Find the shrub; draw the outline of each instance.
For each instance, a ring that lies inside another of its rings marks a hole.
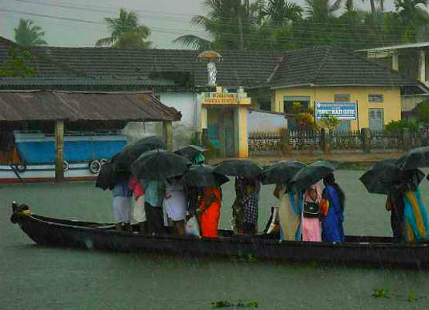
[[[392,121],[388,123],[385,127],[385,130],[388,132],[400,132],[402,129],[407,128],[412,132],[417,132],[419,129],[419,123],[414,121],[406,120],[400,120],[398,121]]]

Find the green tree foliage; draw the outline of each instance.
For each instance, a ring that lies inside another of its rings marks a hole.
[[[306,47],[317,45],[333,45],[352,50],[395,44],[415,42],[419,40],[429,40],[429,16],[426,7],[428,0],[395,0],[395,11],[384,11],[384,0],[305,0],[303,7],[291,0],[205,0],[207,14],[193,17],[191,22],[202,27],[207,33],[209,37],[205,38],[191,34],[178,37],[174,42],[196,49],[229,50],[233,49],[278,50]],[[355,8],[356,1],[370,2],[371,7],[370,11],[359,10]]]
[[[192,47],[196,49],[205,49],[210,48],[220,50],[224,49],[241,50],[252,48],[252,46],[257,40],[257,20],[261,11],[262,1],[257,1],[252,3],[248,0],[205,0],[204,4],[208,11],[207,16],[199,15],[193,17],[191,23],[202,27],[210,34],[211,40],[192,35],[186,35],[178,37],[174,42],[180,43],[188,47]]]
[[[425,102],[420,104],[418,114],[418,119],[421,123],[428,124],[429,124],[429,102]]]
[[[329,129],[330,132],[333,132],[341,123],[341,122],[337,117],[330,115],[327,116],[320,120],[318,126],[322,128],[326,128]]]
[[[18,50],[15,48],[10,48],[8,51],[8,58],[2,66],[0,63],[0,77],[27,77],[32,76],[36,72],[36,68],[30,66],[30,61],[32,60],[32,56],[30,52],[25,50],[24,51]]]
[[[96,42],[96,46],[110,46],[116,48],[141,49],[150,48],[151,42],[147,40],[150,34],[150,29],[146,26],[138,23],[138,18],[135,12],[132,11],[128,12],[124,9],[121,8],[119,14],[119,18],[105,18],[106,23],[111,31],[111,35],[112,36],[100,39]]]
[[[416,122],[408,120],[399,120],[397,121],[392,121],[388,123],[385,127],[385,130],[388,132],[400,132],[402,129],[407,128],[412,132],[415,132],[419,130],[419,124]]]
[[[39,45],[46,45],[47,43],[43,38],[45,34],[40,26],[35,25],[32,20],[26,19],[21,18],[17,27],[18,28],[14,28],[15,35],[15,39],[16,43],[20,45],[25,47]]]

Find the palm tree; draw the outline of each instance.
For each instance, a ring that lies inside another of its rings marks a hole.
[[[416,42],[417,37],[422,30],[428,25],[429,21],[429,16],[427,11],[422,8],[428,4],[428,0],[395,0],[395,6],[400,25],[403,27],[402,36],[402,41],[405,43],[412,42]]]
[[[308,14],[308,19],[314,22],[329,22],[330,19],[334,17],[334,13],[341,8],[341,4],[343,0],[335,0],[332,4],[330,0],[305,0],[306,6],[307,4],[306,10],[307,16]]]
[[[264,1],[260,0],[250,4],[249,0],[240,1],[242,0],[205,0],[205,5],[209,10],[207,16],[198,15],[193,17],[191,21],[192,24],[201,26],[211,35],[212,41],[193,35],[184,35],[177,38],[172,42],[180,43],[186,46],[198,49],[203,49],[209,47],[215,49],[247,49],[252,42],[254,33],[257,23],[258,14]]]
[[[110,46],[116,48],[145,49],[150,47],[151,42],[146,40],[150,34],[150,30],[147,26],[138,24],[138,18],[135,12],[132,11],[128,12],[121,7],[118,18],[105,18],[112,36],[100,39],[96,42],[96,46]]]
[[[20,19],[19,23],[17,28],[14,28],[15,35],[15,39],[16,43],[22,46],[47,45],[47,42],[42,38],[45,34],[40,26],[35,25],[32,20],[26,19]]]
[[[262,17],[268,17],[274,26],[280,26],[288,22],[294,22],[300,20],[302,17],[303,9],[297,4],[292,2],[288,2],[284,0],[269,0],[266,6],[262,10]]]

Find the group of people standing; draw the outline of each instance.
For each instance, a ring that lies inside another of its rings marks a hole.
[[[131,175],[129,179],[123,179],[115,182],[113,189],[113,209],[117,230],[131,231],[131,223],[132,219],[138,223],[139,231],[144,234],[162,234],[168,231],[167,227],[171,226],[177,235],[185,235],[185,224],[187,219],[192,216],[198,217],[202,237],[209,237],[214,238],[218,236],[218,224],[220,216],[220,209],[222,197],[222,193],[220,187],[201,187],[189,188],[184,185],[182,177],[176,177],[170,178],[164,181],[156,180],[138,179]]]
[[[325,187],[323,192],[318,184],[314,184],[304,190],[291,191],[286,185],[278,184],[272,194],[280,200],[279,208],[273,210],[273,221],[278,223],[280,227],[280,236],[281,240],[297,241],[328,242],[344,242],[344,231],[343,227],[344,215],[345,195],[340,186],[336,183],[334,175],[330,173],[322,179]]]
[[[186,231],[186,220],[193,216],[197,216],[201,237],[217,238],[222,200],[222,191],[220,187],[189,187],[185,186],[181,177],[171,178],[165,181],[138,179],[131,175],[129,179],[116,182],[113,189],[113,199],[114,214],[118,230],[131,230],[130,225],[132,217],[138,223],[140,232],[146,234],[162,234],[168,232],[166,227],[171,226],[175,234],[184,235]],[[344,232],[343,228],[345,195],[341,188],[335,181],[334,175],[331,173],[322,180],[325,186],[323,192],[317,183],[302,191],[292,192],[284,185],[277,185],[273,194],[281,201],[275,213],[273,220],[277,220],[280,227],[280,236],[281,240],[344,242]],[[234,234],[239,235],[253,235],[257,233],[259,195],[261,187],[259,180],[240,177],[235,177],[235,184],[236,197],[232,206]]]

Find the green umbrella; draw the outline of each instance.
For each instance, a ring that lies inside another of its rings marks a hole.
[[[306,165],[300,162],[296,161],[281,161],[274,164],[263,169],[262,176],[262,184],[288,184],[297,172],[302,168],[306,166]]]
[[[129,167],[139,156],[145,152],[156,149],[166,149],[166,146],[161,137],[155,136],[151,136],[140,139],[133,143],[126,146],[117,154],[112,158],[112,162],[116,164],[118,168],[125,169],[129,169]]]
[[[136,178],[140,179],[163,180],[182,175],[186,172],[191,164],[189,160],[184,157],[168,151],[159,149],[148,151],[141,155],[131,165],[131,171]]]
[[[397,161],[397,165],[402,169],[413,169],[425,167],[429,167],[429,146],[424,146],[426,147],[421,147],[413,149],[408,152]]]
[[[409,189],[416,188],[424,177],[423,172],[417,169],[407,170],[400,169],[396,164],[396,161],[390,159],[375,163],[372,167],[361,176],[360,180],[370,193],[388,194],[392,191],[402,189],[411,188]]]
[[[186,185],[196,187],[204,187],[213,186],[217,187],[229,181],[229,178],[224,175],[220,174],[214,172],[214,167],[207,165],[192,165],[189,169],[184,176],[184,181]]]
[[[293,177],[290,182],[290,186],[295,189],[299,189],[302,190],[308,188],[312,185],[316,183],[326,176],[331,173],[335,170],[335,166],[332,162],[324,161],[317,161],[310,164],[300,169]]]
[[[253,162],[249,160],[227,160],[222,162],[215,167],[214,172],[225,175],[232,176],[244,177],[250,179],[259,178],[262,172],[262,170],[258,165]]]

